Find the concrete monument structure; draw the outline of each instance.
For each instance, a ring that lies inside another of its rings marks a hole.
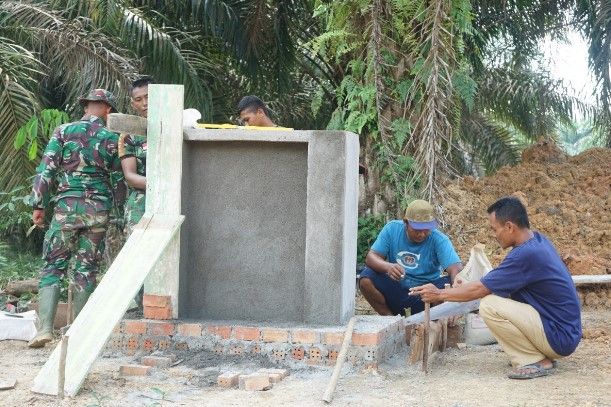
[[[344,323],[354,312],[358,185],[358,137],[352,133],[323,131],[243,130],[211,130],[194,128],[184,130],[182,194],[182,212],[187,220],[182,228],[180,262],[179,318],[289,322],[330,325]]]

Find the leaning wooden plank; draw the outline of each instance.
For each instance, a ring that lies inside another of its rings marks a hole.
[[[581,275],[571,276],[576,286],[577,285],[596,284],[611,283],[611,274],[604,275]]]
[[[480,300],[475,300],[467,302],[446,302],[431,308],[430,313],[431,320],[436,320],[455,315],[461,315],[478,309]],[[424,311],[409,317],[405,319],[405,325],[419,324],[424,321]]]
[[[130,134],[133,135],[138,135],[147,136],[147,119],[137,116],[118,113],[112,113],[108,115],[107,128],[113,132]]]
[[[155,214],[148,223],[140,222],[111,266],[83,309],[67,332],[70,337],[67,353],[65,376],[65,393],[69,396],[76,396],[91,366],[104,346],[113,329],[123,316],[132,299],[138,291],[147,275],[157,262],[161,254],[174,235],[178,233],[184,216],[170,217]],[[32,389],[34,392],[52,395],[58,395],[57,376],[60,350],[58,345],[35,379]]]

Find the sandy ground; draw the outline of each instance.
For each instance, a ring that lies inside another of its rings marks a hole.
[[[547,377],[526,381],[513,381],[505,378],[508,360],[497,345],[448,350],[432,361],[429,375],[425,376],[416,366],[406,366],[406,354],[398,354],[378,369],[353,370],[345,369],[338,385],[333,405],[373,406],[512,406],[611,406],[611,310],[584,311],[584,339],[576,352],[568,358],[561,360],[556,374]],[[34,394],[30,390],[33,379],[51,351],[53,347],[37,350],[29,350],[23,341],[0,341],[0,379],[14,377],[19,381],[15,389],[0,392],[0,406],[135,406],[280,406],[285,405],[316,406],[325,405],[320,400],[331,374],[331,369],[311,368],[291,371],[291,375],[268,391],[256,392],[222,389],[216,386],[216,377],[220,371],[235,370],[250,372],[263,366],[258,361],[213,361],[211,367],[188,360],[173,368],[157,370],[149,377],[121,377],[118,373],[119,364],[138,362],[134,357],[102,357],[97,360],[80,393],[76,398],[60,401],[52,397]]]

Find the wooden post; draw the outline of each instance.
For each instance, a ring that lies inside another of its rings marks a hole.
[[[73,318],[73,283],[69,283],[68,288],[67,302],[66,321],[66,326],[68,326],[72,324]]]
[[[184,87],[180,85],[151,85],[149,87],[149,101],[147,131],[148,146],[147,159],[147,177],[146,214],[150,216],[157,214],[179,216],[181,212],[182,160],[183,130],[182,125]],[[179,261],[180,251],[180,232],[172,240],[162,255],[158,264],[145,281],[145,295],[169,296],[172,308],[172,318],[178,318]]]
[[[343,364],[346,357],[349,346],[350,345],[355,322],[357,317],[353,316],[350,320],[347,326],[344,336],[341,349],[338,355],[332,376],[329,384],[323,396],[322,400],[326,402],[326,403],[330,403],[332,399],[334,391],[336,387]]]
[[[61,341],[60,356],[59,360],[58,383],[58,398],[63,400],[64,396],[65,375],[66,361],[68,342],[69,338],[68,335],[62,335]]]
[[[428,372],[428,367],[429,345],[430,323],[430,303],[425,302],[425,311],[424,309],[425,314],[424,329],[423,345],[422,368],[425,374],[429,373]]]

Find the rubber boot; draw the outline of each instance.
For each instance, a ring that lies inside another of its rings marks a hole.
[[[89,297],[92,294],[86,290],[75,290],[73,294],[73,321],[74,321],[87,302]]]
[[[44,347],[46,343],[51,341],[53,338],[53,326],[60,293],[60,287],[56,285],[41,288],[39,291],[39,329],[37,335],[28,344],[29,347],[34,348]]]

